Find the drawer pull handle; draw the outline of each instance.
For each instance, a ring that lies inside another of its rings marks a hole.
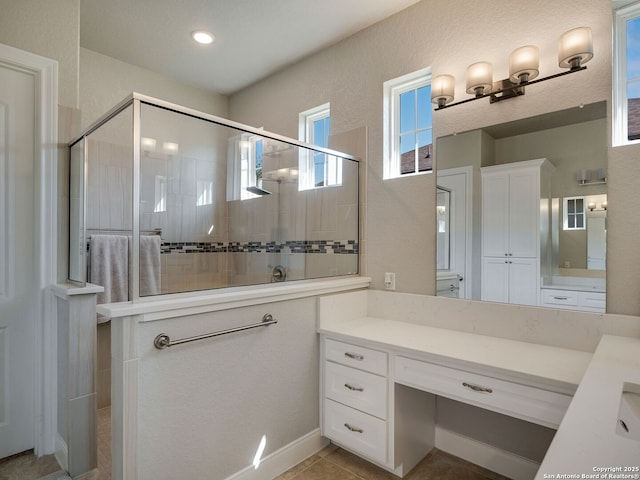
[[[466,383],[468,382],[463,382],[462,385],[467,388],[471,389],[471,390],[479,392],[491,393],[494,391],[490,388],[484,387],[472,384]]]
[[[361,387],[359,387],[353,386],[347,383],[344,384],[345,388],[346,388],[352,391],[361,392],[362,392],[365,390]]]
[[[345,352],[344,355],[349,358],[360,361],[364,360],[364,356],[362,355],[357,354],[349,352]]]
[[[364,433],[362,429],[349,425],[351,424],[345,423],[344,426],[349,430],[352,432],[359,433],[361,434]]]
[[[554,296],[553,298],[556,300],[568,300],[568,297],[564,296],[565,297],[561,296]]]

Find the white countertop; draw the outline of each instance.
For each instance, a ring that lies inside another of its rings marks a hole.
[[[480,368],[489,374],[517,381],[519,380],[549,388],[553,387],[568,393],[573,393],[580,382],[592,356],[590,353],[574,350],[506,339],[371,317],[363,317],[350,320],[321,320],[318,332],[345,339],[364,340],[385,346],[431,356],[435,363],[439,358],[451,365],[451,361]]]
[[[582,475],[603,474],[595,468],[609,468],[640,467],[640,441],[624,438],[616,433],[616,429],[620,398],[624,382],[640,383],[640,339],[605,335],[601,339],[583,379],[567,411],[539,470],[536,479],[551,478],[559,478],[557,474],[578,474],[578,478],[590,478]],[[615,476],[601,476],[598,478],[640,478],[640,471],[619,471],[609,471]],[[621,474],[632,475],[616,477]]]

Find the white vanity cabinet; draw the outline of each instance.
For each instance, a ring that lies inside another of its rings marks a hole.
[[[562,349],[444,330],[430,327],[367,317],[355,321],[356,326],[333,324],[334,333],[320,328],[320,416],[321,434],[338,445],[402,477],[414,467],[438,442],[436,431],[436,397],[441,396],[551,428],[558,428],[575,390],[575,384],[559,378],[579,378],[590,358],[590,354]],[[559,364],[564,364],[560,377],[553,378]],[[513,357],[514,350],[518,352],[518,358]],[[353,335],[356,330],[364,336]]]
[[[323,338],[321,344],[324,359],[321,372],[323,397],[321,401],[323,406],[322,419],[322,434],[336,443],[354,452],[369,458],[381,464],[387,464],[388,436],[387,432],[388,404],[387,353],[356,345]]]
[[[549,201],[550,193],[550,175],[554,168],[546,158],[522,162],[485,167],[481,168],[482,178],[482,270],[481,293],[482,300],[532,305],[538,305],[538,293],[540,288],[541,260],[546,258],[545,253],[549,243],[549,232],[548,209],[543,208],[543,203]]]
[[[542,306],[564,309],[587,311],[604,313],[606,309],[606,292],[574,290],[566,290],[554,288],[543,288],[541,291],[541,300]]]
[[[482,264],[482,286],[483,300],[487,301],[528,305],[537,305],[538,297],[538,285],[537,274],[538,270],[538,258],[515,258],[483,257]]]

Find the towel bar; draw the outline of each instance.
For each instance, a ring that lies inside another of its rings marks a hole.
[[[205,339],[246,330],[266,326],[277,323],[277,321],[272,315],[267,313],[263,317],[261,322],[245,326],[232,328],[210,333],[186,338],[176,340],[172,341],[168,335],[164,333],[157,335],[154,340],[154,346],[158,349],[164,349],[173,346],[198,340]]]

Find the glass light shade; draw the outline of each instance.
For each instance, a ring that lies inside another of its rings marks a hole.
[[[560,38],[558,44],[558,58],[559,66],[563,68],[569,68],[578,67],[587,62],[593,58],[593,43],[591,29],[588,27],[578,27],[564,33]]]
[[[151,151],[155,150],[157,142],[154,138],[141,137],[141,146],[143,150],[147,151]]]
[[[539,52],[538,47],[530,45],[519,48],[513,51],[509,58],[509,70],[510,80],[515,83],[520,83],[521,79],[531,80],[539,75]]]
[[[440,75],[433,78],[431,85],[431,99],[433,103],[439,104],[443,103],[439,100],[443,100],[445,104],[450,102],[454,99],[455,79],[452,75],[445,74],[447,75]]]
[[[591,178],[591,173],[590,171],[585,169],[586,170],[579,170],[577,173],[577,181],[582,184],[587,183]]]
[[[467,67],[466,76],[466,91],[470,94],[478,94],[477,90],[481,89],[480,94],[485,94],[490,93],[493,85],[493,72],[491,63],[487,62],[478,62]]]

